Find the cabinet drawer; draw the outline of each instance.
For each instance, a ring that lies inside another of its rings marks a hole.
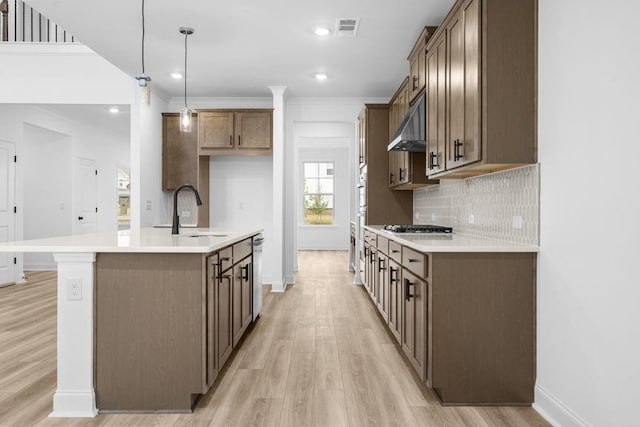
[[[218,254],[219,255],[220,273],[223,273],[233,265],[233,250],[232,246],[230,246],[220,250]]]
[[[235,261],[239,261],[250,255],[252,251],[252,237],[244,240],[233,245],[233,255]]]
[[[389,257],[398,263],[402,263],[401,246],[401,245],[394,241],[388,241],[388,253]]]
[[[365,230],[364,233],[364,240],[368,242],[373,246],[376,246],[377,244],[377,235],[374,233],[368,230]]]
[[[377,240],[377,246],[378,250],[385,254],[388,254],[389,250],[389,240],[386,238],[378,235]]]
[[[411,249],[406,247],[402,247],[402,263],[403,267],[415,274],[420,278],[427,278],[427,256],[424,254]]]

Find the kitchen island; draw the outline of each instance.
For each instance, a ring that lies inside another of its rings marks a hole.
[[[263,230],[257,229],[233,232],[213,229],[184,229],[181,235],[172,235],[169,229],[144,229],[82,235],[0,244],[0,252],[51,252],[58,265],[58,291],[57,384],[51,417],[93,417],[99,411],[151,412],[189,412],[200,394],[206,393],[216,379],[218,373],[252,322],[252,239]]]

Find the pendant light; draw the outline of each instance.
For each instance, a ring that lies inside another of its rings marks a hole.
[[[139,100],[141,105],[150,106],[150,86],[151,78],[145,74],[145,0],[142,0],[141,14],[142,16],[142,29],[141,52],[142,74],[134,76],[138,82],[139,88]]]
[[[179,32],[185,36],[184,53],[185,62],[184,71],[184,107],[180,111],[180,132],[192,132],[192,114],[196,111],[188,109],[187,102],[187,77],[188,79],[187,70],[187,44],[188,36],[194,33],[194,29],[187,27],[180,27]]]

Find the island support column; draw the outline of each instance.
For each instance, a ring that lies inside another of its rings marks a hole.
[[[97,412],[93,380],[93,341],[94,319],[94,266],[96,253],[56,253],[54,258],[58,265],[57,292],[57,387],[53,400],[53,411],[49,417],[95,417]]]

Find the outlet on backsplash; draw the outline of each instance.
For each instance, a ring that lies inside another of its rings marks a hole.
[[[461,180],[448,179],[439,181],[441,185],[414,190],[414,223],[440,225],[453,227],[455,232],[474,234],[485,237],[535,245],[539,245],[539,165],[535,164],[523,167]]]

